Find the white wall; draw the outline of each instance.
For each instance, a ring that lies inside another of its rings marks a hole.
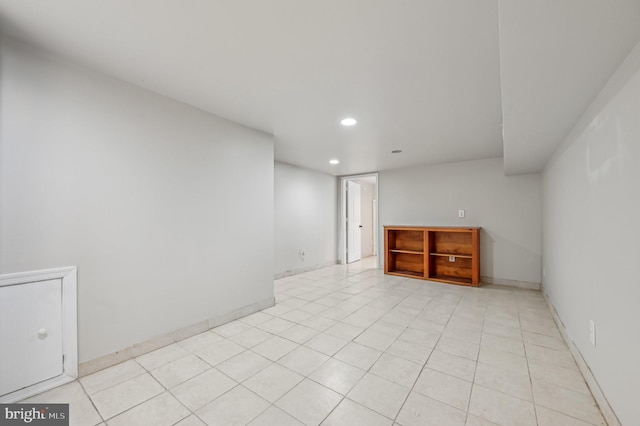
[[[4,273],[73,265],[78,265],[79,327],[79,361],[87,361],[157,336],[273,297],[273,138],[128,84],[69,65],[59,64],[16,42],[2,38],[0,53],[1,172],[0,271]]]
[[[283,276],[336,263],[337,255],[337,218],[338,186],[336,177],[283,163],[276,162],[274,178],[275,198],[274,210],[275,220],[275,259],[274,270],[276,276]],[[304,248],[305,255],[303,260],[299,254]]]
[[[635,426],[640,420],[637,387],[640,382],[640,331],[640,275],[637,270],[640,259],[640,134],[640,47],[639,44],[591,106],[548,164],[544,174],[544,288],[569,334],[584,358],[622,424]],[[597,345],[593,347],[589,341],[589,320],[595,320]]]
[[[379,252],[384,253],[384,235],[383,226],[404,225],[443,226],[481,226],[481,275],[501,280],[511,280],[539,284],[541,280],[541,175],[504,176],[502,158],[491,159],[420,167],[380,172],[378,183],[379,187],[379,221],[380,233]],[[466,209],[466,217],[461,219],[456,216],[459,209]]]

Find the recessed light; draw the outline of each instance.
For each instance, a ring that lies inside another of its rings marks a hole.
[[[356,124],[357,122],[354,118],[348,117],[343,119],[342,119],[340,123],[344,126],[352,126]]]
[[[392,150],[391,153],[394,154],[398,154],[402,152],[402,150],[396,149],[397,150]]]
[[[339,160],[337,159],[331,159],[329,162],[330,164],[335,165],[339,164]]]

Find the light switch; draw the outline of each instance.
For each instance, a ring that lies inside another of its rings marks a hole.
[[[458,210],[458,217],[460,218],[464,218],[465,216],[465,210],[461,209],[462,210]]]

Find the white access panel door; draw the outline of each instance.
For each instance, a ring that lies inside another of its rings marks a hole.
[[[0,287],[0,335],[3,339],[0,343],[0,396],[4,395],[63,374],[62,309],[62,278],[43,281],[5,286]]]
[[[361,185],[352,181],[347,181],[347,259],[347,263],[351,263],[361,259],[361,235],[362,231],[361,216]]]

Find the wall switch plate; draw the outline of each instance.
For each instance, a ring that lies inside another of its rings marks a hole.
[[[300,251],[300,257],[303,258],[304,258],[305,254],[305,250],[303,249],[301,250]]]
[[[455,262],[456,258],[455,260],[455,256],[449,256],[448,259],[449,257],[449,262]]]
[[[458,217],[460,218],[464,218],[465,216],[465,210],[461,209],[462,210],[458,210]]]
[[[596,345],[596,332],[595,323],[593,320],[589,320],[589,339],[591,343],[595,348]]]

